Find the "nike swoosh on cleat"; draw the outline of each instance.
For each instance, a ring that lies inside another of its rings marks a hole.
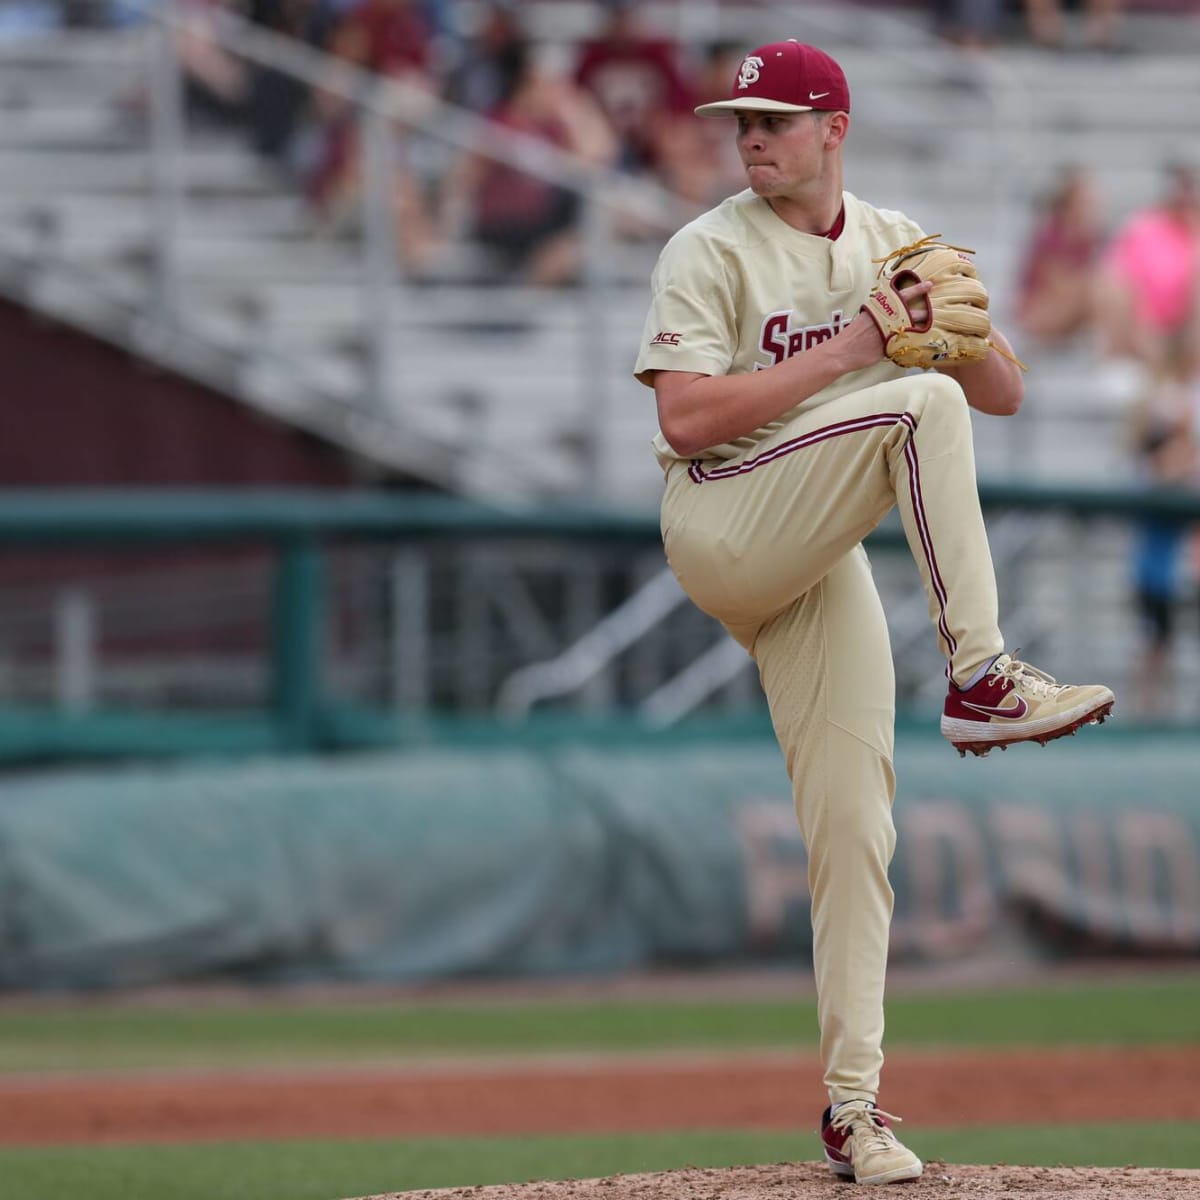
[[[964,707],[971,709],[985,716],[1012,719],[1020,719],[1026,715],[1029,707],[1027,702],[1024,698],[1017,696],[1015,706],[1004,707],[979,705],[970,702],[962,701]]]

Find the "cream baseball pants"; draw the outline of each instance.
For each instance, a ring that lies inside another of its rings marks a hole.
[[[724,625],[755,659],[785,761],[808,857],[822,1058],[831,1101],[876,1098],[882,1064],[883,998],[893,895],[886,872],[894,850],[893,799],[894,675],[884,614],[861,540],[896,506],[928,596],[931,621],[955,682],[965,683],[979,666],[1002,650],[994,573],[977,493],[970,419],[962,389],[947,377],[925,372],[851,393],[797,416],[740,459],[673,464],[668,468],[661,523],[668,560],[690,599]]]

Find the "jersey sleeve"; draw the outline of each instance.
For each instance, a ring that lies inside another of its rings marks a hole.
[[[700,239],[676,237],[664,248],[651,280],[652,298],[634,371],[635,379],[652,388],[655,371],[668,370],[713,375],[728,374],[737,349],[737,325],[734,301],[721,257],[713,245]]]

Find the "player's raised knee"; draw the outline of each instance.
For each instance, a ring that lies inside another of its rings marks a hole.
[[[921,376],[924,385],[930,390],[932,399],[940,405],[946,406],[951,405],[960,406],[965,410],[967,406],[966,394],[960,384],[950,376],[930,371]]]
[[[919,377],[927,398],[926,414],[933,411],[939,420],[949,420],[969,423],[969,407],[965,392],[959,383],[953,378],[931,371]]]

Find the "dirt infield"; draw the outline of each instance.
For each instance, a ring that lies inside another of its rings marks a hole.
[[[824,1200],[851,1196],[822,1164],[802,1163],[720,1169],[696,1169],[589,1180],[403,1193],[405,1200]],[[922,1179],[878,1191],[881,1197],[913,1198],[923,1196],[980,1200],[1093,1200],[1193,1200],[1200,1192],[1200,1171],[1070,1168],[1018,1168],[999,1166],[954,1166],[928,1162]],[[396,1193],[368,1199],[387,1200]]]
[[[820,1066],[813,1057],[757,1052],[732,1055],[579,1056],[506,1061],[440,1062],[369,1070],[344,1068],[300,1071],[191,1072],[0,1078],[0,1143],[21,1145],[172,1142],[262,1138],[391,1137],[728,1129],[794,1130],[802,1136],[815,1127],[823,1097]],[[1200,1046],[896,1053],[888,1058],[882,1104],[916,1128],[1000,1123],[1153,1120],[1168,1112],[1173,1120],[1200,1120]]]

